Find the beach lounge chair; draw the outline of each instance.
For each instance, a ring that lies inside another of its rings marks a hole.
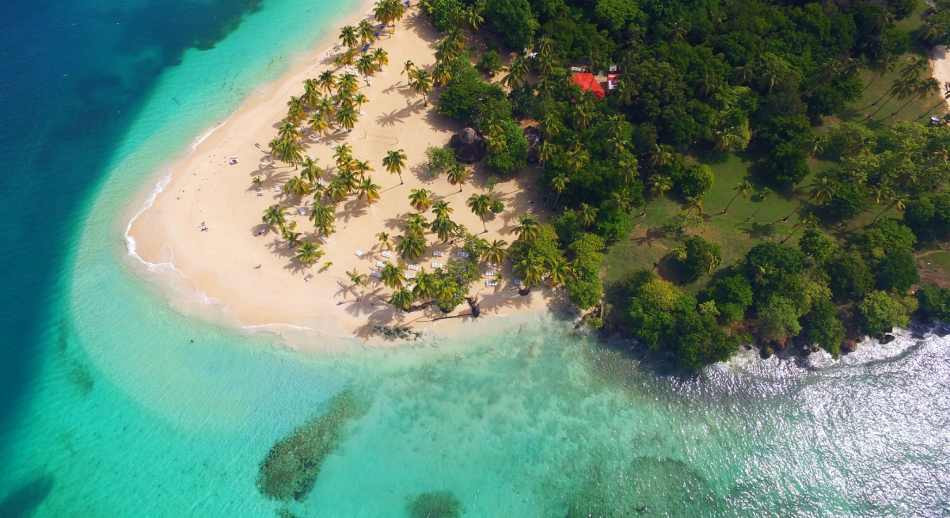
[[[433,257],[443,257],[444,255],[444,253],[443,252],[439,250],[435,250],[434,252],[433,250]]]
[[[415,279],[417,272],[415,271],[407,271],[405,275],[405,278],[408,279]]]
[[[415,272],[419,270],[419,266],[416,264],[410,264],[406,266],[409,271]]]
[[[388,251],[383,251],[380,255],[385,258],[390,259],[388,258],[392,258],[392,252],[387,250]]]
[[[468,252],[464,250],[459,250],[456,254],[458,258],[466,259],[470,256]]]
[[[496,272],[493,270],[487,270],[484,274],[485,277],[492,278],[496,276]]]
[[[498,285],[498,281],[495,279],[490,279],[485,281],[485,286],[488,287],[495,287]]]
[[[297,211],[298,215],[307,215],[307,208],[305,207],[298,207]]]
[[[379,269],[381,269],[385,267],[386,265],[386,263],[382,261],[377,260],[375,264],[375,267]]]
[[[443,263],[442,263],[438,261],[432,261],[431,263],[431,267],[434,269],[439,269],[443,267]]]
[[[362,258],[365,254],[366,253],[362,250],[358,249],[355,251],[355,255],[359,258]]]

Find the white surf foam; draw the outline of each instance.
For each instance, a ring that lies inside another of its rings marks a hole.
[[[193,142],[191,146],[191,150],[196,150],[199,145],[212,135],[219,129],[227,123],[229,119],[225,119],[225,120],[214,126],[208,130],[203,134],[197,137]]]

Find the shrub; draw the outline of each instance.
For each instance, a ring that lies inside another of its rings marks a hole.
[[[721,254],[719,246],[708,242],[699,236],[690,236],[685,241],[683,247],[674,251],[673,255],[685,282],[694,282],[702,275],[710,273],[716,269],[721,262]]]
[[[918,311],[921,316],[926,319],[946,322],[950,321],[950,290],[929,284],[926,284],[917,291]]]
[[[499,36],[506,46],[519,51],[529,46],[539,25],[532,12],[531,6],[527,0],[488,0],[484,15],[487,26]]]
[[[829,352],[834,357],[840,356],[841,344],[845,337],[845,328],[838,316],[836,307],[830,300],[824,299],[813,304],[809,313],[805,315],[801,321],[803,329],[803,336],[810,346],[815,344]]]
[[[874,279],[862,256],[854,251],[838,255],[827,264],[826,269],[829,279],[829,285],[836,300],[840,302],[859,300],[874,286]]]
[[[478,64],[479,71],[488,76],[491,77],[502,67],[501,59],[497,51],[491,49],[482,54]]]
[[[920,280],[915,258],[910,251],[898,249],[888,254],[881,260],[876,269],[877,281],[878,288],[885,290],[890,290],[903,294]]]
[[[890,331],[894,326],[906,326],[909,322],[909,313],[906,307],[897,299],[884,291],[874,291],[867,295],[857,306],[864,332],[872,336],[879,336]]]

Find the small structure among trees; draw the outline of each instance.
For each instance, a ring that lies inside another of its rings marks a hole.
[[[487,149],[484,139],[480,136],[476,130],[470,127],[466,127],[459,133],[452,136],[449,145],[454,151],[458,161],[470,164],[478,162],[485,156]]]
[[[583,91],[592,93],[594,95],[599,99],[603,99],[606,95],[606,91],[595,76],[589,72],[574,72],[571,77],[571,81]]]

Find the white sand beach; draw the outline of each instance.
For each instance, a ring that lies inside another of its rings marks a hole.
[[[261,235],[263,211],[270,205],[283,202],[305,237],[315,229],[307,216],[312,199],[288,200],[280,190],[282,183],[295,174],[294,168],[272,161],[266,150],[287,110],[287,99],[303,93],[303,81],[333,67],[331,41],[307,56],[280,79],[260,89],[221,125],[195,142],[171,167],[171,179],[152,205],[132,222],[129,231],[141,259],[153,263],[171,263],[190,288],[217,301],[230,317],[247,327],[286,324],[334,337],[355,336],[382,343],[371,336],[374,326],[404,324],[441,334],[488,325],[485,317],[547,308],[549,296],[538,290],[522,298],[507,275],[493,288],[481,280],[471,290],[481,301],[482,317],[476,323],[469,318],[433,321],[438,315],[423,311],[403,313],[384,303],[390,292],[375,280],[366,289],[351,289],[346,272],[354,268],[368,274],[378,261],[387,261],[374,236],[383,230],[394,236],[401,232],[400,217],[412,211],[408,199],[410,189],[424,187],[452,204],[454,220],[477,234],[483,225],[464,203],[472,193],[487,192],[485,172],[479,170],[461,192],[444,178],[430,178],[421,168],[428,146],[443,146],[459,128],[410,91],[401,72],[406,59],[422,67],[434,63],[435,32],[416,9],[411,9],[397,27],[374,44],[389,52],[389,64],[360,89],[369,99],[353,132],[306,142],[306,153],[324,166],[332,165],[332,147],[349,142],[357,158],[371,162],[373,180],[382,186],[380,202],[370,205],[351,197],[337,207],[336,232],[322,243],[326,254],[315,267],[300,270],[292,260],[294,252],[273,231]],[[505,211],[487,222],[488,232],[480,237],[513,241],[517,217],[535,207],[529,172],[516,179],[498,183],[494,188],[506,205]],[[389,149],[403,148],[408,157],[408,170],[402,174],[406,184],[384,170],[381,160]],[[432,271],[431,262],[442,260],[458,250],[429,234],[429,251],[418,265]],[[255,175],[264,179],[259,193],[251,183]],[[463,303],[456,314],[470,311]],[[327,262],[333,263],[324,272],[318,271]]]

